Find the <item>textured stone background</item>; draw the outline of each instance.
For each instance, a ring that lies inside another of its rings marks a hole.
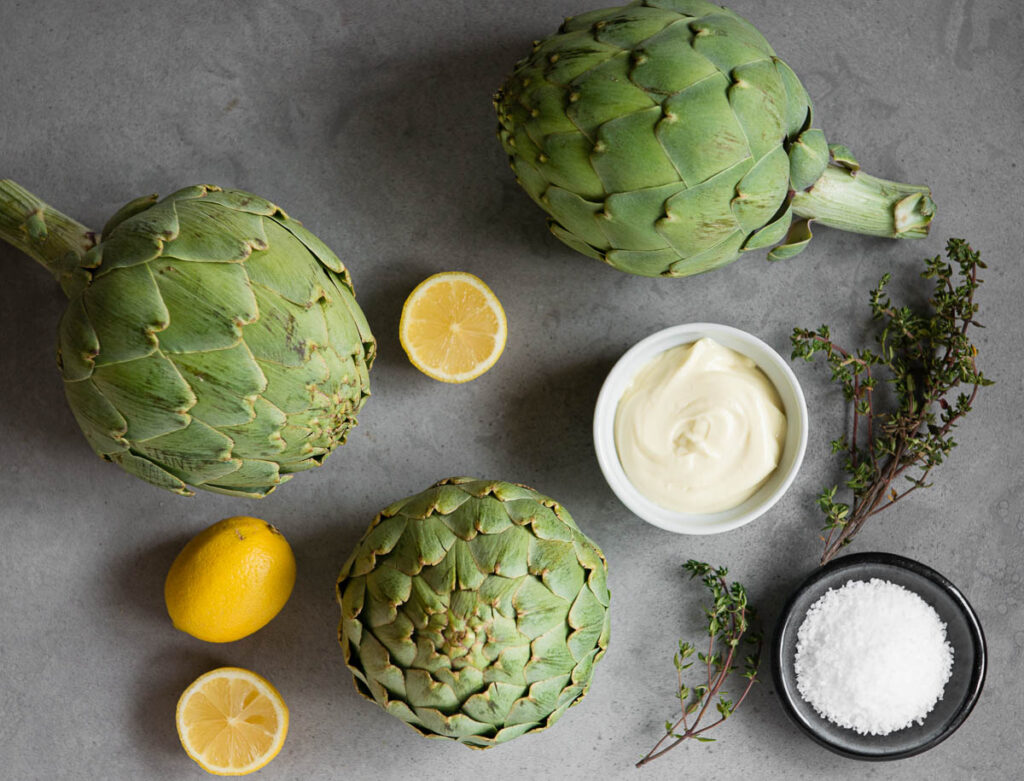
[[[348,264],[381,348],[370,401],[348,446],[262,503],[205,495],[188,501],[140,483],[94,457],[66,408],[52,355],[63,296],[46,274],[12,249],[0,247],[3,405],[0,420],[0,778],[188,779],[204,777],[178,747],[172,719],[176,696],[198,674],[220,663],[253,667],[279,686],[292,710],[286,748],[260,778],[626,778],[673,710],[671,657],[678,635],[696,627],[699,591],[679,577],[688,556],[728,564],[772,622],[786,594],[814,567],[819,550],[814,494],[838,475],[826,443],[843,427],[844,406],[820,365],[797,367],[811,406],[812,438],[799,480],[768,516],[740,530],[709,539],[676,536],[648,526],[621,507],[600,477],[590,441],[590,414],[604,374],[627,347],[659,327],[707,319],[748,329],[785,352],[791,327],[832,322],[847,342],[864,337],[867,289],[888,269],[908,295],[918,296],[920,258],[940,253],[948,236],[967,236],[991,264],[982,293],[981,365],[999,384],[982,395],[936,485],[869,526],[854,548],[908,554],[946,573],[974,602],[988,635],[991,668],[983,700],[957,735],[929,753],[903,762],[868,766],[835,757],[806,739],[783,716],[768,678],[715,744],[687,746],[642,771],[645,778],[1007,778],[1024,764],[1021,676],[1024,671],[1024,502],[1021,321],[1022,10],[1014,0],[848,0],[736,0],[734,8],[754,22],[806,83],[829,141],[847,143],[872,174],[931,185],[940,210],[932,238],[914,243],[890,243],[821,229],[804,256],[774,265],[754,255],[713,274],[679,281],[630,278],[570,252],[546,233],[541,214],[515,186],[495,139],[489,96],[532,40],[554,31],[564,14],[589,10],[587,0],[517,0],[170,2],[0,0],[0,172],[96,227],[129,198],[204,181],[249,189],[277,201],[331,244]],[[613,642],[587,698],[551,730],[484,753],[420,738],[355,693],[335,642],[334,576],[376,510],[447,475],[463,473],[530,483],[566,504],[611,560]],[[223,516],[257,513],[280,525],[296,549],[301,573],[291,602],[268,628],[234,645],[210,646],[173,630],[162,609],[162,580],[177,550],[195,532]],[[511,330],[506,354],[488,375],[466,386],[447,387],[421,376],[405,360],[396,333],[401,302],[420,278],[443,269],[464,269],[484,277],[505,303]]]

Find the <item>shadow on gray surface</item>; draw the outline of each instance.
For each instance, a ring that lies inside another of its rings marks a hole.
[[[0,421],[7,438],[24,441],[26,447],[41,451],[80,436],[66,405],[61,378],[55,359],[57,328],[66,300],[57,283],[32,260],[13,248],[0,242],[0,267],[5,270],[4,283],[0,288],[0,332],[4,335],[5,349],[0,352],[0,377],[4,377],[14,392],[6,395]]]
[[[328,143],[334,145],[339,182],[344,182],[348,202],[370,234],[421,248],[429,254],[433,246],[450,246],[454,234],[470,253],[485,245],[526,247],[531,254],[552,255],[552,248],[562,246],[546,231],[543,213],[517,185],[496,136],[498,124],[491,100],[518,58],[529,51],[529,41],[509,41],[506,36],[487,46],[433,52],[426,56],[380,63],[376,54],[363,58],[350,51],[343,58],[347,90],[340,96],[331,127],[327,129]],[[405,235],[394,236],[400,225]],[[576,259],[566,250],[561,257]]]
[[[592,432],[593,413],[599,391],[616,358],[596,358],[583,361],[571,362],[522,383],[512,402],[502,409],[498,429],[493,433],[480,438],[487,447],[504,451],[509,475],[516,479],[517,474],[536,482],[535,488],[543,493],[556,490],[567,491],[581,497],[600,491],[605,498],[614,498],[600,472],[594,452]]]
[[[138,754],[150,764],[156,777],[163,777],[167,774],[169,761],[173,761],[181,768],[197,769],[184,753],[176,731],[174,716],[178,699],[186,688],[203,673],[224,666],[235,666],[211,645],[209,651],[191,651],[169,644],[167,648],[152,655],[142,667],[144,671],[134,687],[138,698],[131,713],[131,723],[124,729],[139,749]]]
[[[164,599],[164,582],[173,561],[189,540],[192,534],[181,532],[143,552],[134,552],[111,564],[112,575],[109,600],[112,604],[131,612],[131,620],[139,625],[157,622],[162,625],[171,626]]]

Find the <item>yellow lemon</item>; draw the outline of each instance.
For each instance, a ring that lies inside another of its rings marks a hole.
[[[237,667],[222,667],[201,675],[183,692],[177,704],[176,721],[179,738],[185,750],[204,770],[217,775],[245,775],[263,767],[279,753],[287,734],[289,719],[288,710],[279,692],[265,679],[253,672]]]
[[[504,311],[496,296],[484,282],[474,275],[463,272],[444,272],[429,277],[418,285],[407,298],[402,310],[399,332],[400,341],[412,364],[421,371],[436,380],[451,383],[462,383],[476,378],[492,367],[503,351],[507,335],[507,323]]]
[[[166,578],[164,593],[167,610],[175,627],[197,638],[212,642],[230,642],[251,634],[267,624],[287,602],[295,583],[296,567],[293,552],[282,534],[267,521],[239,515],[220,521],[195,536],[176,557]]]

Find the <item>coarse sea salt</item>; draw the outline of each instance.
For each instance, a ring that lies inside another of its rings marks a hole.
[[[812,605],[798,631],[795,664],[799,694],[822,716],[835,724],[862,734],[885,735],[921,722],[940,700],[952,670],[953,650],[946,638],[945,626],[934,609],[915,593],[896,584],[876,578],[869,581],[849,581],[839,589],[831,589]]]

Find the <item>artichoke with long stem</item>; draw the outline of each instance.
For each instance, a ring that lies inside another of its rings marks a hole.
[[[795,73],[777,56],[760,32],[736,13],[703,0],[637,0],[630,4],[569,17],[556,34],[537,43],[494,97],[500,139],[520,186],[548,213],[551,232],[570,247],[623,271],[646,276],[685,276],[707,271],[736,260],[742,253],[775,245],[768,258],[779,259],[802,252],[811,238],[811,222],[881,237],[914,238],[926,236],[935,208],[927,187],[890,182],[864,173],[846,147],[828,144],[822,131],[814,127],[810,98]]]
[[[55,210],[13,182],[0,179],[0,236],[52,272],[70,299],[58,329],[58,360],[70,406],[94,452],[130,473],[163,488],[188,495],[190,486],[226,494],[262,497],[297,472],[319,465],[345,439],[369,393],[368,373],[376,352],[375,340],[355,298],[348,270],[323,242],[269,201],[248,193],[208,185],[186,188],[159,201],[156,196],[139,197],[117,212],[99,234]]]

